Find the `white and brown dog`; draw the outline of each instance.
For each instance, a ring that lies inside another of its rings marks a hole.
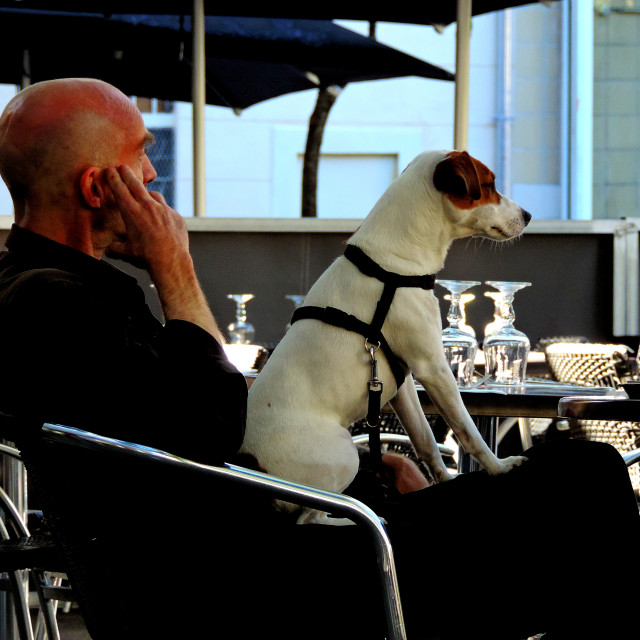
[[[387,349],[378,351],[378,376],[383,385],[381,404],[390,401],[420,458],[425,462],[437,483],[450,478],[420,404],[411,373],[423,386],[465,450],[491,475],[503,473],[524,461],[519,456],[499,460],[481,438],[463,403],[442,347],[439,303],[432,289],[433,277],[443,266],[448,249],[455,238],[478,236],[501,241],[520,235],[532,216],[496,191],[493,172],[465,152],[438,151],[419,154],[385,192],[347,244],[347,251],[326,270],[307,294],[303,309],[330,310],[330,315],[302,315],[303,320],[294,322],[250,389],[246,435],[242,450],[255,456],[262,468],[275,476],[339,493],[353,481],[360,460],[347,427],[367,414],[371,354],[369,345],[382,341]],[[324,514],[304,509],[297,522],[334,522]],[[388,299],[379,335],[371,328],[384,297]],[[338,320],[346,317],[352,322],[347,330]],[[394,359],[402,363],[403,373],[398,375]],[[390,296],[384,279],[392,281]]]

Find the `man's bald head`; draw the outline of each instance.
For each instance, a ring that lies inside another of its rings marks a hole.
[[[25,204],[48,200],[50,205],[63,205],[77,196],[77,180],[84,169],[90,166],[105,167],[116,163],[125,140],[127,123],[139,122],[141,116],[133,102],[113,86],[95,79],[63,79],[37,83],[21,91],[9,102],[0,118],[0,172],[12,195],[18,217]]]

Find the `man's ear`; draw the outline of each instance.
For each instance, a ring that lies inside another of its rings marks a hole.
[[[103,170],[97,167],[89,167],[82,172],[80,179],[80,190],[83,198],[87,206],[94,209],[99,208],[105,204],[105,192],[102,183],[102,176]]]

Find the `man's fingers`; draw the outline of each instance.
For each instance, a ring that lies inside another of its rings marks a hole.
[[[157,202],[161,204],[166,205],[166,202],[163,196],[160,192],[154,191],[147,191],[148,195]]]
[[[148,264],[144,259],[140,257],[132,255],[127,252],[126,247],[123,243],[114,243],[105,250],[105,254],[107,258],[123,261],[141,269],[148,269]]]
[[[108,185],[112,192],[116,201],[124,215],[137,204],[141,204],[143,200],[149,197],[149,193],[143,183],[138,179],[130,168],[126,166],[116,168],[114,167],[108,167],[105,172]]]
[[[119,172],[115,167],[108,167],[104,172],[108,186],[117,204],[124,209],[130,207],[136,202],[131,191],[125,182],[123,181]]]
[[[129,190],[137,200],[145,199],[149,194],[146,188],[131,169],[131,168],[125,165],[121,165],[117,170],[122,180]]]

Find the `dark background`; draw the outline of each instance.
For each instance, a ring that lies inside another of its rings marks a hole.
[[[613,337],[612,329],[613,234],[552,234],[530,233],[510,243],[495,243],[487,240],[465,239],[454,241],[442,271],[438,275],[442,278],[473,280],[510,280],[531,282],[532,286],[518,292],[515,297],[516,327],[527,334],[533,346],[542,338],[557,336],[583,336],[594,342],[624,342],[637,349],[638,337]],[[299,232],[246,232],[190,231],[190,241],[197,272],[215,316],[223,329],[234,320],[235,304],[226,298],[227,293],[253,293],[256,297],[247,304],[248,320],[256,327],[256,342],[272,348],[281,339],[294,307],[286,294],[304,294],[327,266],[343,252],[349,233]],[[481,341],[485,326],[493,318],[493,301],[483,295],[492,288],[483,284],[470,290],[476,297],[467,307],[467,319]],[[137,277],[147,294],[152,309],[161,317],[160,306],[147,274],[118,261],[117,266]],[[441,308],[445,327],[448,302],[442,301]],[[435,292],[441,300],[447,291],[436,285]],[[0,242],[4,242],[7,230],[0,232]]]
[[[438,275],[443,278],[473,280],[510,280],[531,282],[532,286],[519,291],[515,297],[516,327],[527,334],[533,346],[540,338],[581,335],[592,341],[626,342],[635,350],[638,345],[638,337],[612,337],[613,234],[536,234],[530,233],[510,243],[495,243],[487,240],[465,239],[454,242],[442,271]],[[248,320],[256,327],[256,342],[272,347],[281,339],[293,310],[293,303],[284,297],[288,294],[304,294],[327,266],[343,252],[349,233],[299,232],[244,232],[190,231],[190,241],[197,272],[220,327],[225,328],[234,318],[235,304],[226,298],[227,293],[253,293],[256,297],[247,304]],[[493,301],[483,295],[492,288],[483,284],[470,290],[476,297],[467,307],[467,320],[474,328],[479,339],[483,336],[485,326],[493,318]],[[155,293],[146,274],[120,262],[116,265],[136,276],[147,293],[152,308],[160,315],[160,310]],[[448,302],[442,301],[441,308],[445,327]],[[447,292],[436,284],[435,293],[441,299]],[[3,231],[0,238],[3,243],[7,232]]]

